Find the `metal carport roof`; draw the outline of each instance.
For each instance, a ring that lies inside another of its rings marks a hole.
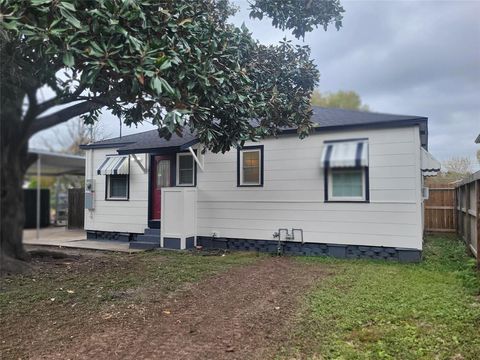
[[[29,149],[29,154],[36,155],[37,159],[40,158],[40,168],[41,176],[50,176],[73,175],[85,175],[85,157],[81,156],[35,149]],[[37,175],[37,162],[34,162],[27,170],[26,175],[35,176]]]

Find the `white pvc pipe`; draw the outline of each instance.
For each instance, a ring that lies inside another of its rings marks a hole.
[[[40,182],[41,170],[41,156],[42,155],[38,154],[37,163],[37,178],[36,199],[36,235],[37,241],[40,237],[40,214],[41,208],[40,204],[41,198],[40,186],[41,186]]]
[[[193,149],[191,148],[193,147],[189,147],[188,149],[192,155],[195,161],[202,171],[204,171],[203,161],[201,164]]]

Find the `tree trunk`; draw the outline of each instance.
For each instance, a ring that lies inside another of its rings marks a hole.
[[[27,168],[34,161],[28,154],[28,137],[25,124],[22,120],[23,104],[26,94],[24,90],[19,84],[19,79],[12,76],[12,72],[6,69],[7,66],[2,66],[2,80],[0,84],[0,180],[0,270],[4,271],[25,269],[26,265],[22,265],[29,257],[22,244],[22,240],[24,221],[24,202],[22,185]]]
[[[28,161],[27,146],[19,148],[15,148],[15,141],[9,141],[11,146],[2,144],[1,151],[1,218],[0,228],[1,230],[1,256],[22,260],[28,260],[29,256],[24,249],[22,241],[23,229],[25,219],[24,210],[24,199],[22,186],[26,170],[32,161]]]

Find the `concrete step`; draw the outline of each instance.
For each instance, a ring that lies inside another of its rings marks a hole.
[[[160,235],[139,235],[138,237],[137,235],[136,241],[141,242],[146,242],[160,244]]]
[[[156,229],[146,228],[144,231],[144,235],[151,235],[158,236],[159,238],[160,234],[160,229]]]
[[[138,249],[149,250],[161,247],[159,243],[157,244],[149,242],[133,241],[134,242],[130,242],[129,247],[131,249]]]

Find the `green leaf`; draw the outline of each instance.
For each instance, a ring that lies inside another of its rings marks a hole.
[[[90,54],[95,56],[100,57],[104,55],[104,52],[102,48],[94,41],[91,41],[89,45],[91,46],[90,50]]]
[[[87,73],[85,76],[85,82],[89,84],[93,84],[95,82],[96,78],[100,71],[98,68],[95,68],[91,70],[87,72]]]
[[[160,79],[161,83],[163,88],[171,95],[175,94],[175,91],[165,79],[161,78]]]
[[[75,27],[81,29],[82,27],[80,21],[69,12],[69,11],[62,8],[60,8],[60,12],[61,14],[67,21],[68,22]]]
[[[64,1],[61,1],[59,5],[59,6],[65,8],[63,9],[69,10],[75,12],[76,10],[76,9],[73,3],[68,2]]]
[[[31,0],[31,4],[35,6],[37,6],[47,4],[52,2],[52,0]]]
[[[155,91],[157,95],[160,95],[162,92],[162,83],[158,77],[155,77],[151,79],[150,83],[150,87]]]
[[[172,66],[172,62],[171,61],[167,59],[168,60],[165,60],[162,64],[159,69],[162,70],[160,71],[166,70]]]
[[[8,30],[18,30],[18,23],[13,21],[9,22],[5,22],[5,21],[1,23],[2,26]]]
[[[63,56],[63,62],[65,66],[69,67],[73,67],[75,63],[73,55],[70,53],[65,53]]]
[[[180,21],[178,25],[181,26],[186,25],[184,24],[191,23],[192,21],[192,19],[190,18],[186,18],[188,19],[185,19],[181,21]]]

